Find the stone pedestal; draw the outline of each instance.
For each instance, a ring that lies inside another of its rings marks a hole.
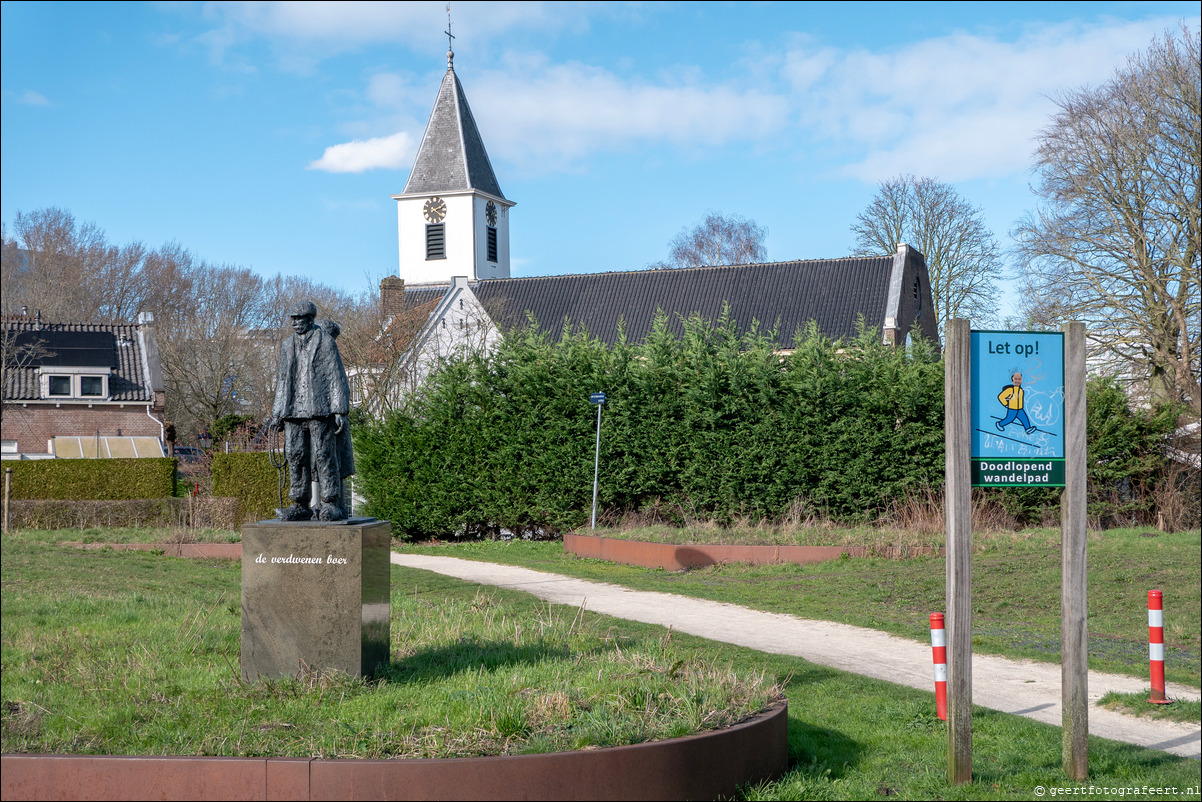
[[[244,681],[296,675],[302,668],[328,673],[336,671],[368,677],[390,659],[390,523],[369,518],[336,523],[262,521],[242,527],[241,667]]]

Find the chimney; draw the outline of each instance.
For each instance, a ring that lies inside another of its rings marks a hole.
[[[404,310],[404,297],[405,291],[404,280],[397,276],[387,276],[381,280],[380,285],[381,313],[382,319],[385,323],[391,318],[397,318]]]

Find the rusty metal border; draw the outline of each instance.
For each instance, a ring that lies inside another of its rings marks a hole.
[[[179,799],[184,800],[452,800],[658,800],[731,798],[739,786],[777,778],[788,767],[787,701],[782,700],[758,715],[732,727],[691,736],[635,745],[555,753],[452,759],[381,760],[203,757],[4,754],[0,759],[0,800],[45,800],[58,799],[105,800]]]
[[[571,534],[564,533],[563,540],[565,553],[643,567],[677,571],[728,563],[773,564],[787,563],[806,564],[835,560],[844,555],[851,557],[869,557],[867,548],[860,546],[720,545],[716,544],[672,544]],[[876,556],[891,557],[933,556],[944,553],[942,548],[919,547],[903,548]]]

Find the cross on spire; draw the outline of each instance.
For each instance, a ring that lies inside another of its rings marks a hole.
[[[448,36],[448,51],[447,55],[448,59],[448,67],[453,69],[453,56],[452,41],[455,37],[451,32],[452,23],[451,22],[451,7],[450,2],[447,2],[446,8],[448,20],[447,30],[443,32]]]

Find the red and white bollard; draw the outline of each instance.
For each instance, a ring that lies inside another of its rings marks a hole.
[[[931,640],[933,656],[935,688],[938,719],[946,721],[948,716],[947,709],[947,676],[946,653],[946,633],[943,613],[930,613]]]
[[[1164,657],[1163,622],[1163,598],[1161,590],[1149,590],[1148,595],[1149,657],[1150,661],[1151,695],[1148,701],[1154,704],[1169,704],[1173,701],[1168,699],[1165,692]]]

